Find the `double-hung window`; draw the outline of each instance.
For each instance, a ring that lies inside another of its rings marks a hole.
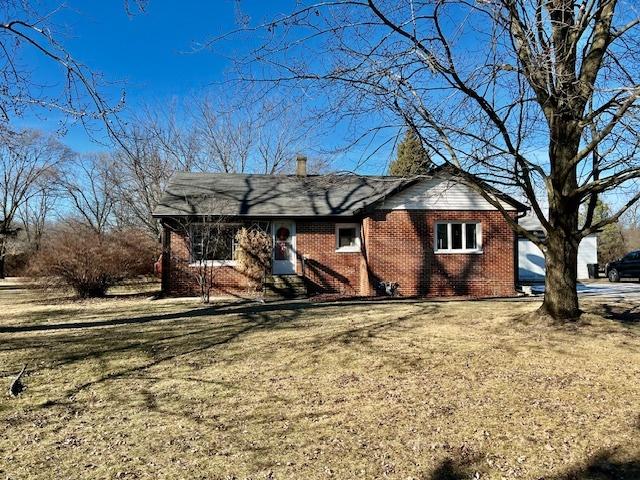
[[[477,222],[437,222],[435,225],[435,252],[440,253],[479,253],[482,251],[481,246],[482,235],[481,228],[481,223]]]

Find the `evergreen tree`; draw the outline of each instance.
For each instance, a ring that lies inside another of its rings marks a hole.
[[[431,161],[427,152],[422,145],[420,140],[414,129],[408,128],[402,141],[398,146],[397,154],[397,158],[390,163],[389,170],[389,174],[393,176],[409,176],[423,174],[427,174],[431,166]]]

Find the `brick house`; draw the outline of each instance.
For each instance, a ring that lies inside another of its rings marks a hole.
[[[480,194],[446,169],[435,170],[432,175],[409,178],[349,175],[306,175],[304,159],[299,159],[297,175],[272,175],[181,173],[172,179],[154,213],[163,227],[162,287],[165,294],[181,295],[197,293],[192,273],[196,261],[215,267],[216,294],[236,294],[247,291],[247,280],[234,266],[235,232],[242,226],[256,226],[270,233],[273,243],[272,266],[266,281],[287,279],[286,285],[303,284],[310,294],[324,293],[351,296],[370,296],[380,292],[383,284],[398,283],[398,294],[405,296],[465,296],[476,297],[509,296],[515,293],[516,271],[516,237],[500,211]],[[212,220],[225,225],[216,235],[222,238],[213,252],[196,248],[204,235],[197,230]],[[492,188],[486,191],[516,220],[527,207]]]

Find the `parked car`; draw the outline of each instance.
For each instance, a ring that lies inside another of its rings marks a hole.
[[[606,264],[605,271],[610,282],[618,282],[622,278],[640,278],[640,249],[629,253],[620,259]]]

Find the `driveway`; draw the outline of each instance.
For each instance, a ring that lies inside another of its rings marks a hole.
[[[611,283],[606,280],[597,280],[578,284],[578,294],[583,298],[598,298],[617,299],[629,301],[640,301],[640,282],[636,281],[624,281],[617,283]],[[534,293],[544,293],[544,284],[532,285]]]

